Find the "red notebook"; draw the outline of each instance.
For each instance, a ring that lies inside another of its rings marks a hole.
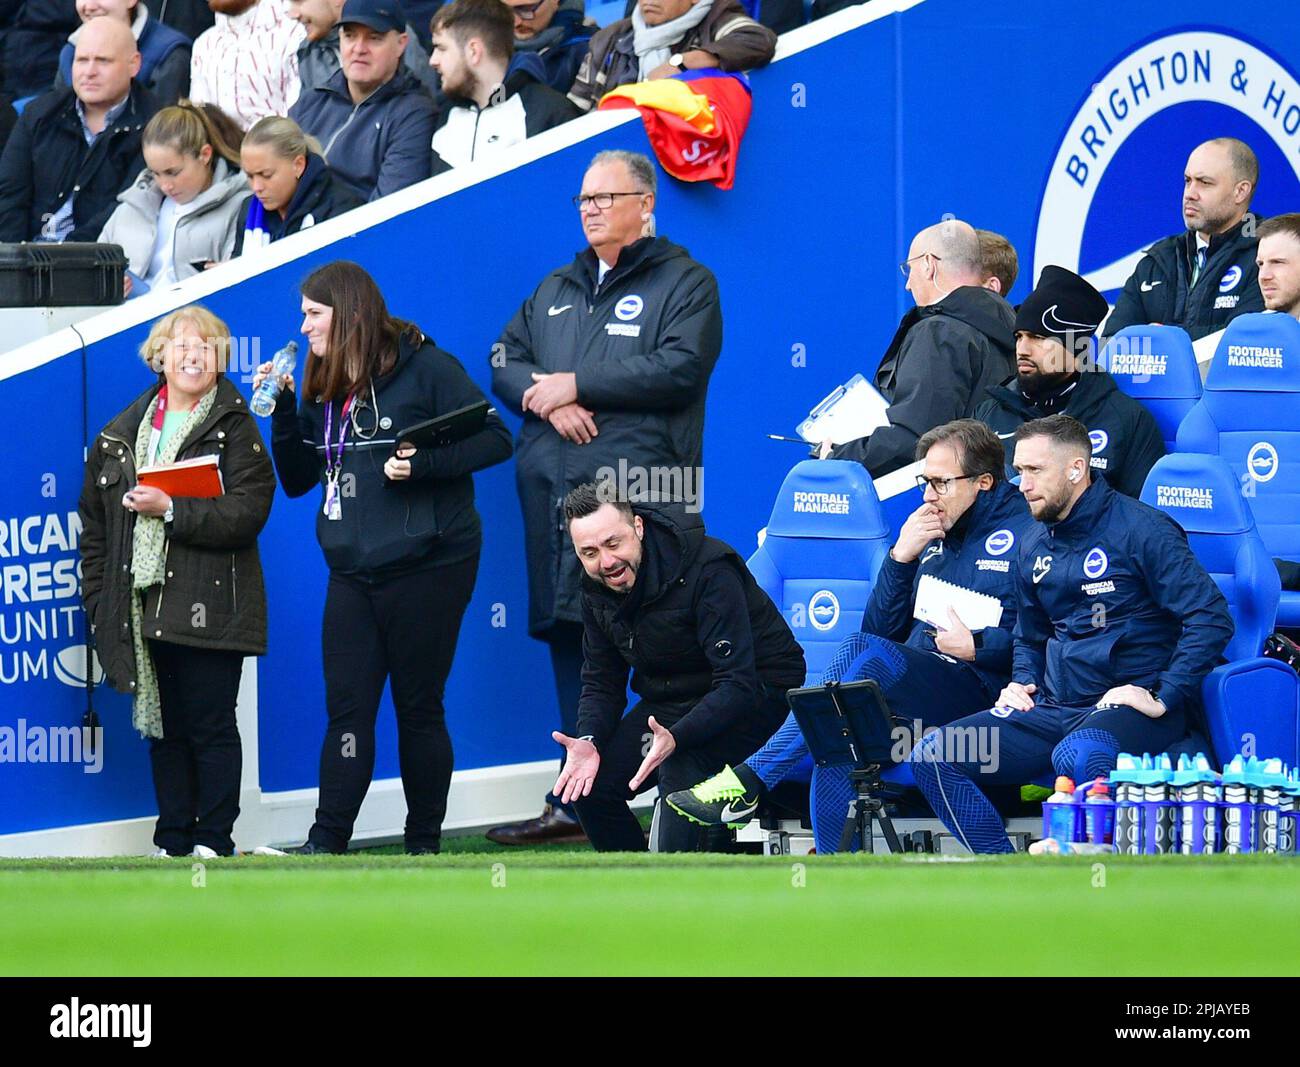
[[[219,456],[209,455],[190,460],[144,467],[138,471],[138,480],[140,484],[156,487],[173,497],[210,498],[223,495],[224,487],[219,465]]]

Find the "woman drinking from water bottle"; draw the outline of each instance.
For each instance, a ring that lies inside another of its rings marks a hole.
[[[474,587],[482,538],[471,474],[510,457],[510,433],[493,411],[479,431],[457,442],[429,448],[397,448],[400,430],[485,400],[458,360],[440,349],[413,324],[391,316],[375,281],[358,265],[340,260],[319,268],[301,284],[303,332],[308,342],[302,400],[295,410],[292,375],[285,375],[272,419],[272,450],[280,482],[289,497],[320,487],[315,529],[329,569],[322,628],[327,722],[321,754],[319,806],[306,843],[291,852],[344,853],[373,774],[375,725],[384,682],[390,682],[397,720],[400,769],[408,810],[404,839],[408,854],[438,852],[453,764],[452,746],[444,719],[443,696],[463,616]],[[264,362],[254,382],[255,390],[272,368]]]

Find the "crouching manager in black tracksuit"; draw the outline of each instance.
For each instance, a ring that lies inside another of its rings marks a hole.
[[[786,691],[803,683],[806,670],[803,653],[774,603],[757,585],[739,555],[728,545],[705,534],[701,520],[678,505],[636,508],[618,498],[609,483],[587,483],[572,490],[564,500],[564,515],[583,570],[584,662],[576,739],[555,731],[554,738],[566,747],[566,760],[553,791],[564,803],[574,802],[581,824],[596,850],[644,851],[643,831],[626,802],[656,783],[663,795],[687,787],[748,756],[771,735],[787,714]],[[655,851],[685,851],[695,849],[699,832],[686,819],[663,807],[651,835]],[[629,667],[639,702],[624,716]]]
[[[1093,333],[1107,314],[1106,300],[1081,276],[1058,266],[1045,266],[1033,291],[1017,309],[1015,324],[1016,375],[1000,385],[989,388],[974,417],[991,427],[1007,448],[1008,478],[1013,477],[1010,442],[1020,424],[1054,414],[1067,414],[1088,428],[1091,445],[1090,467],[1119,492],[1138,498],[1150,468],[1166,453],[1159,428],[1150,412],[1137,400],[1120,391],[1111,375],[1095,363]]]

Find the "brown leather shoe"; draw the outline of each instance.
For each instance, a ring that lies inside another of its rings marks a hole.
[[[586,842],[587,838],[580,824],[563,812],[547,804],[539,817],[492,828],[484,835],[492,842],[503,845],[538,845]]]

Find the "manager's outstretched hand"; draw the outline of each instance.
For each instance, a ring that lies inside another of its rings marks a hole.
[[[600,764],[600,754],[590,741],[568,736],[554,730],[551,737],[566,748],[566,759],[552,792],[565,806],[577,799],[590,795]]]
[[[659,725],[654,717],[650,716],[647,721],[652,734],[652,743],[637,773],[629,782],[630,789],[635,792],[652,772],[675,751],[676,743],[675,738],[669,730]]]

